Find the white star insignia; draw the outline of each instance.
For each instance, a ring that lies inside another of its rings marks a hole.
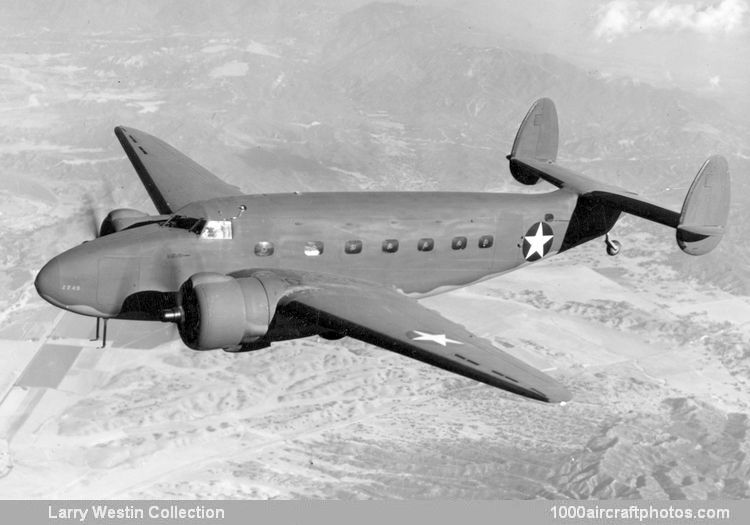
[[[461,345],[463,343],[447,338],[446,334],[431,334],[415,330],[410,333],[410,338],[415,341],[430,341],[441,345],[445,347],[449,343]]]
[[[526,259],[528,259],[538,252],[540,258],[544,256],[544,246],[547,241],[553,237],[553,235],[544,235],[543,230],[542,223],[539,223],[536,233],[532,236],[526,236],[524,237],[530,246],[526,255]]]

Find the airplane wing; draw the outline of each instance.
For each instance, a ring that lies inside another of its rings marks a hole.
[[[552,378],[494,346],[489,342],[471,333],[462,326],[423,306],[415,300],[392,290],[361,282],[330,279],[299,288],[286,296],[279,308],[284,314],[401,354],[496,387],[524,396],[547,402],[563,402],[571,399],[571,394]],[[310,280],[303,278],[305,284]]]
[[[234,196],[244,194],[240,189],[221,180],[206,169],[160,139],[135,129],[118,126],[114,129],[117,137],[160,214],[167,215],[192,202],[221,197]]]

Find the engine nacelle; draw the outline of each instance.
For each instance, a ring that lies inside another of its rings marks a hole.
[[[200,273],[192,276],[181,287],[177,305],[181,308],[181,318],[178,324],[180,336],[185,344],[192,349],[203,350],[234,347],[256,341],[267,333],[273,313],[267,292],[262,282],[257,277],[246,277],[238,278],[212,273]]]
[[[146,213],[133,209],[115,209],[109,213],[101,223],[99,234],[100,237],[121,231],[131,226],[140,222],[145,218],[150,217]]]

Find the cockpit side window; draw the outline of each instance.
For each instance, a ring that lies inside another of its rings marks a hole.
[[[200,234],[201,238],[208,239],[232,239],[232,222],[229,220],[206,220]]]
[[[179,215],[174,215],[162,224],[165,227],[175,228],[187,230],[205,239],[232,239],[232,222],[229,220],[210,220],[203,218],[196,218]]]

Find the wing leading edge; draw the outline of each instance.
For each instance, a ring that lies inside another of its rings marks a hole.
[[[423,306],[413,299],[393,291],[357,281],[343,282],[318,282],[311,286],[305,286],[288,295],[279,307],[284,313],[329,330],[334,331],[516,394],[547,402],[567,402],[572,396],[562,385],[547,375],[494,346],[487,341],[471,333],[462,326]]]
[[[160,139],[136,129],[119,126],[115,128],[115,133],[159,213],[164,215],[169,214],[190,203],[215,198],[242,195],[242,191],[235,186],[226,183],[214,175],[208,170]]]

